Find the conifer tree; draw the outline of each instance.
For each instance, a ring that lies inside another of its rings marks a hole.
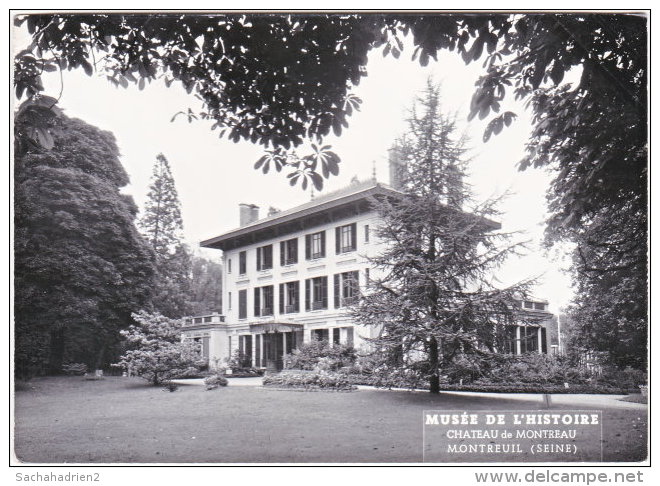
[[[496,216],[494,200],[475,205],[463,180],[466,157],[466,139],[457,134],[455,119],[441,112],[439,89],[429,80],[425,94],[415,102],[409,119],[407,133],[396,141],[391,155],[398,163],[401,195],[374,202],[383,221],[376,232],[385,249],[369,262],[381,277],[372,280],[368,289],[352,312],[359,322],[380,328],[380,336],[372,341],[376,350],[382,351],[391,369],[419,379],[429,380],[431,393],[438,393],[441,374],[459,377],[477,376],[487,368],[491,358],[506,349],[507,330],[520,316],[516,315],[516,299],[525,294],[528,282],[501,289],[495,286],[492,271],[518,248],[491,218]]]
[[[160,258],[165,258],[175,251],[176,247],[181,241],[183,225],[178,195],[168,159],[161,153],[157,157],[153,169],[152,180],[149,191],[144,214],[140,221],[140,228],[147,237],[153,249]]]
[[[140,221],[139,226],[155,253],[156,276],[151,304],[152,310],[170,318],[179,318],[189,314],[189,298],[191,282],[191,259],[189,251],[182,240],[183,225],[179,200],[173,176],[167,159],[162,153],[157,156],[144,213]]]

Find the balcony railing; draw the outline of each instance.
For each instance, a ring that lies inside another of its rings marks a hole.
[[[297,310],[297,306],[293,305],[286,305],[285,308],[285,313],[293,313],[298,312]]]
[[[202,316],[197,316],[190,318],[185,319],[184,326],[192,326],[202,324],[206,324],[225,323],[225,316],[215,313],[214,314]]]
[[[327,301],[325,300],[323,301],[316,301],[312,302],[311,307],[312,310],[316,310],[327,309]]]
[[[271,307],[265,307],[261,309],[261,316],[272,316],[273,314],[273,308]]]
[[[344,306],[350,306],[355,304],[359,301],[359,297],[357,296],[350,296],[352,297],[347,297],[341,298],[341,305]]]

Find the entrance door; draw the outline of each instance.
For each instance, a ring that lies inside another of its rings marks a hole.
[[[270,371],[280,371],[283,367],[283,359],[284,350],[283,333],[277,332],[273,333],[267,333],[263,335],[264,341],[264,356],[266,368]]]

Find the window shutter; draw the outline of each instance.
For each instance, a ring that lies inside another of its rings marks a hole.
[[[269,269],[273,268],[273,245],[269,245],[265,247],[264,246],[263,268],[265,269]]]
[[[285,308],[284,309],[285,297],[285,285],[283,284],[279,284],[279,312],[280,314],[284,314]]]
[[[301,282],[298,281],[294,282],[294,297],[295,301],[293,305],[295,306],[295,311],[298,312],[300,311],[300,283]]]
[[[326,276],[327,277],[322,277],[321,282],[321,292],[322,300],[321,298],[324,307],[327,308],[328,302],[328,277]]]
[[[322,257],[325,257],[326,253],[326,233],[325,229],[322,233],[321,231],[321,249]]]
[[[262,248],[257,248],[257,270],[261,270],[262,266]]]
[[[337,227],[335,231],[336,250],[336,254],[339,254],[341,251],[341,227]]]
[[[340,297],[341,299],[340,288],[340,279],[341,275],[339,274],[335,274],[334,277],[334,306],[335,308],[339,308],[341,304]]]
[[[254,313],[255,317],[261,316],[260,315],[260,289],[255,287],[254,292]]]
[[[292,241],[291,249],[291,253],[290,257],[293,263],[297,263],[298,261],[298,240],[296,237],[296,239]]]
[[[281,242],[280,243],[280,265],[283,266],[285,265],[285,242],[283,241]]]
[[[305,283],[305,310],[308,311],[310,310],[310,298],[311,298],[310,294],[311,280],[306,278]]]
[[[306,260],[310,260],[311,258],[311,247],[312,239],[311,235],[306,235],[305,238],[305,256]]]
[[[351,224],[351,248],[354,250],[358,249],[357,248],[357,225],[358,224],[355,223]]]

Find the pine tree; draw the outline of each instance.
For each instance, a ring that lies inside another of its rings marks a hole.
[[[139,226],[155,253],[156,279],[151,303],[152,310],[170,318],[180,318],[190,313],[189,297],[191,285],[191,261],[190,252],[182,241],[183,225],[179,200],[173,176],[167,159],[162,153],[157,156],[144,213],[140,221]]]
[[[161,152],[156,159],[144,214],[140,221],[139,226],[148,239],[152,247],[158,256],[164,259],[174,252],[182,237],[183,225],[178,195],[168,160]]]
[[[492,271],[518,249],[490,218],[495,217],[494,200],[475,206],[464,182],[466,158],[466,139],[458,135],[454,118],[441,113],[439,89],[429,81],[426,91],[411,110],[407,133],[395,143],[392,154],[398,160],[401,195],[374,202],[383,222],[376,231],[385,249],[369,262],[381,275],[370,283],[370,288],[352,311],[358,322],[381,328],[380,336],[372,341],[375,349],[384,353],[385,361],[392,369],[430,381],[430,392],[438,393],[441,374],[456,376],[474,376],[484,371],[490,360],[506,347],[507,326],[516,322],[516,298],[526,293],[526,283],[502,289],[494,285]]]

